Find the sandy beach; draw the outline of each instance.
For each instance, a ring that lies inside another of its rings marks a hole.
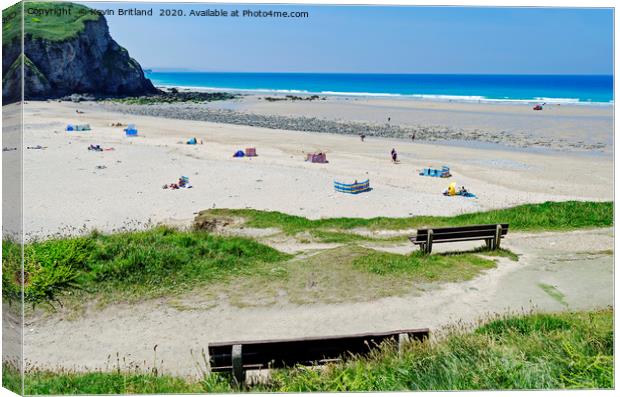
[[[112,105],[126,112],[113,111],[97,102],[33,102],[26,103],[24,147],[44,146],[46,149],[24,149],[24,225],[27,235],[34,236],[96,228],[104,231],[153,223],[188,224],[197,211],[210,208],[248,208],[279,211],[313,218],[347,216],[356,217],[431,215],[448,215],[548,201],[581,200],[611,200],[613,196],[612,145],[602,150],[542,150],[538,147],[519,149],[497,145],[481,145],[476,140],[466,145],[369,136],[363,143],[356,135],[292,131],[271,128],[126,114],[133,109],[128,105]],[[516,120],[530,117],[533,131],[553,142],[555,136],[546,134],[549,125],[558,125],[558,131],[569,131],[580,140],[611,141],[611,129],[602,129],[600,124],[611,123],[610,110],[604,107],[565,106],[538,114],[514,105],[437,103],[403,103],[386,100],[392,115],[397,106],[422,110],[431,105],[437,109],[425,113],[442,115],[451,124],[455,111],[484,128],[489,123],[499,123],[491,109],[503,109],[503,118],[513,113]],[[269,110],[275,114],[302,114],[354,120],[371,120],[375,115],[362,111],[380,99],[352,104],[339,97],[325,101],[299,102],[281,101],[268,104]],[[333,191],[333,180],[350,183],[368,178],[373,189],[370,193],[356,196],[338,194]],[[267,105],[244,99],[206,105],[161,105],[173,110],[182,106],[190,113],[195,106],[214,107],[246,106],[254,112],[266,112]],[[444,197],[441,193],[451,181],[466,187],[479,198]],[[422,167],[438,167],[449,165],[453,176],[450,180],[418,176]],[[175,191],[161,189],[164,184],[174,182],[182,175],[189,177],[194,188]],[[113,122],[135,123],[139,131],[139,137],[126,138],[121,127],[110,127]],[[326,152],[329,164],[312,164],[304,161],[307,152]],[[234,151],[256,146],[258,158],[232,158]],[[67,123],[89,123],[92,131],[65,132]],[[95,152],[86,150],[90,144],[98,144],[113,151]],[[400,164],[393,164],[388,156],[392,147],[398,151]],[[184,145],[192,136],[204,141],[202,145]],[[572,123],[573,117],[585,122],[592,120],[592,128]],[[141,108],[153,113],[158,108],[149,105]],[[591,131],[608,131],[597,137]]]
[[[325,101],[278,101],[267,103],[255,96],[221,102],[143,106],[90,102],[29,101],[25,104],[24,163],[24,226],[27,238],[43,238],[50,235],[140,228],[159,223],[188,227],[198,211],[213,208],[248,208],[277,211],[315,219],[325,217],[405,217],[415,215],[452,215],[547,201],[585,200],[613,201],[613,150],[609,107],[563,106],[532,114],[525,105],[406,102],[376,99],[332,98]],[[604,229],[588,232],[526,234],[513,232],[503,245],[520,255],[518,263],[501,258],[495,267],[466,282],[440,284],[403,294],[366,301],[347,300],[337,303],[295,304],[284,296],[264,305],[257,291],[244,297],[251,306],[234,305],[229,295],[215,300],[194,290],[175,297],[99,307],[87,302],[79,315],[62,309],[55,313],[32,312],[26,320],[25,351],[28,367],[103,370],[117,352],[128,363],[150,363],[156,345],[166,373],[196,377],[195,354],[212,341],[327,335],[425,326],[435,329],[459,321],[474,322],[492,313],[600,308],[613,304],[613,230]],[[378,123],[387,108],[396,128],[436,121],[454,130],[473,126],[480,131],[506,128],[507,142],[491,143],[467,134],[467,140],[454,142],[441,136],[413,141],[405,137],[370,135],[363,142],[356,134],[326,131],[336,123]],[[253,120],[254,115],[287,118],[302,124],[303,117],[316,119],[327,130],[315,132],[190,119],[204,110],[224,114],[222,120]],[[372,191],[358,195],[337,194],[332,187],[335,180],[349,183],[369,179]],[[476,194],[478,198],[446,197],[441,194],[452,180]],[[418,176],[420,168],[449,165],[453,178],[447,179]],[[528,122],[533,135],[550,144],[531,146],[530,138],[521,136],[519,124]],[[400,253],[410,252],[415,248],[409,242],[370,248]],[[192,189],[173,190],[161,188],[183,176],[189,177]],[[315,164],[304,161],[308,152],[325,152],[330,163]],[[140,135],[126,138],[122,128],[111,123],[136,124]],[[256,147],[257,158],[232,158],[235,150]],[[65,132],[68,123],[90,124],[91,131]],[[274,247],[286,252],[299,252],[301,247],[284,242]],[[338,246],[309,244],[302,249],[314,252]],[[400,163],[391,163],[390,149],[397,149]],[[603,144],[598,150],[577,142],[598,142]],[[558,291],[563,298],[554,298],[541,285]],[[91,144],[114,150],[88,151]],[[186,141],[194,136],[203,144],[187,145]],[[19,151],[5,151],[4,156],[18,156]],[[564,138],[575,144],[567,149]]]

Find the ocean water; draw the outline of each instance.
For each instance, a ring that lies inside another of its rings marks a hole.
[[[261,92],[306,93],[333,95],[396,96],[445,100],[482,101],[533,101],[554,103],[613,104],[613,76],[608,75],[445,75],[423,74],[337,74],[315,73],[225,73],[203,72],[161,72],[153,71],[146,74],[156,86],[167,86],[255,91]]]

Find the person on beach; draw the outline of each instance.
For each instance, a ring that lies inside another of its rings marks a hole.
[[[391,120],[391,117],[388,117],[387,120],[389,124]]]
[[[360,138],[362,142],[364,142],[366,135],[364,134],[360,134]]]
[[[393,148],[391,151],[391,155],[393,163],[396,163],[398,161],[397,158],[397,153],[395,149]]]
[[[414,141],[415,139],[415,134],[414,132],[411,136],[411,140]]]

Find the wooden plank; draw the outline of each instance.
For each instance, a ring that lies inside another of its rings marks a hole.
[[[371,350],[387,340],[398,341],[400,334],[407,334],[410,339],[421,340],[428,337],[430,331],[426,328],[403,330],[381,333],[294,339],[255,341],[240,341],[220,343],[213,343],[208,346],[211,371],[221,371],[232,370],[233,365],[232,358],[233,346],[241,346],[241,360],[243,369],[274,368],[303,364],[309,365],[335,359],[348,354],[366,354]]]

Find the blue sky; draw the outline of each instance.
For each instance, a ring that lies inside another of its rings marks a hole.
[[[146,68],[180,68],[203,71],[246,72],[328,72],[359,73],[442,73],[521,74],[613,74],[613,13],[610,9],[505,8],[342,6],[310,6],[242,5],[139,3],[83,3],[95,8],[153,8],[154,17],[107,16],[112,37]],[[291,11],[307,11],[310,17],[302,19],[195,17],[158,17],[160,8],[182,9],[187,13],[192,9],[258,10]]]

